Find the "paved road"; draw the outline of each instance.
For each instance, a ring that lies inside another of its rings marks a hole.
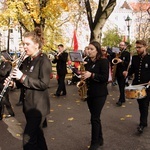
[[[67,85],[67,96],[64,96],[57,98],[53,96],[57,87],[57,83],[55,79],[52,79],[51,82],[50,92],[51,106],[51,114],[47,116],[48,122],[48,127],[44,129],[44,131],[49,150],[87,150],[90,143],[90,115],[87,106],[86,102],[80,101],[77,91],[76,85]],[[139,117],[138,106],[136,100],[127,100],[125,104],[121,107],[116,107],[115,103],[118,99],[118,86],[112,86],[108,84],[109,92],[106,103],[102,112],[102,117],[101,117],[103,129],[104,139],[104,146],[100,149],[105,150],[150,150],[150,127],[147,127],[142,135],[137,134],[136,129],[139,121]],[[4,119],[0,123],[0,150],[22,150],[22,134],[25,123],[24,116],[22,112],[22,107],[16,107],[15,105],[18,101],[19,94],[19,90],[15,90],[10,93],[12,105],[13,105],[15,113],[16,114],[14,118]],[[149,122],[150,125],[150,119]]]

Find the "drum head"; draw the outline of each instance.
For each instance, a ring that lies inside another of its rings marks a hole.
[[[135,85],[133,86],[129,86],[125,88],[125,94],[126,98],[131,99],[141,99],[147,96],[146,90],[145,86],[141,86]]]

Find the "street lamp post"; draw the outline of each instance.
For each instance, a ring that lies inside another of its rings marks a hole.
[[[128,32],[128,42],[130,45],[130,28],[132,19],[128,16],[127,17],[125,20],[127,26]]]

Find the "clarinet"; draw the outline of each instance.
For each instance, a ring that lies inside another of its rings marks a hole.
[[[12,79],[11,76],[12,71],[13,72],[14,67],[15,67],[19,68],[21,65],[23,61],[26,54],[25,50],[21,55],[17,61],[18,62],[14,61],[14,64],[12,61],[12,67],[13,67],[9,75],[9,80],[5,85],[2,90],[0,94],[0,102],[1,102],[4,95],[6,91],[9,86],[10,83]]]

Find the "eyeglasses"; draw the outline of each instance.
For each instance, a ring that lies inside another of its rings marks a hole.
[[[139,47],[141,46],[137,47],[134,48],[138,49],[140,49],[144,46]]]

